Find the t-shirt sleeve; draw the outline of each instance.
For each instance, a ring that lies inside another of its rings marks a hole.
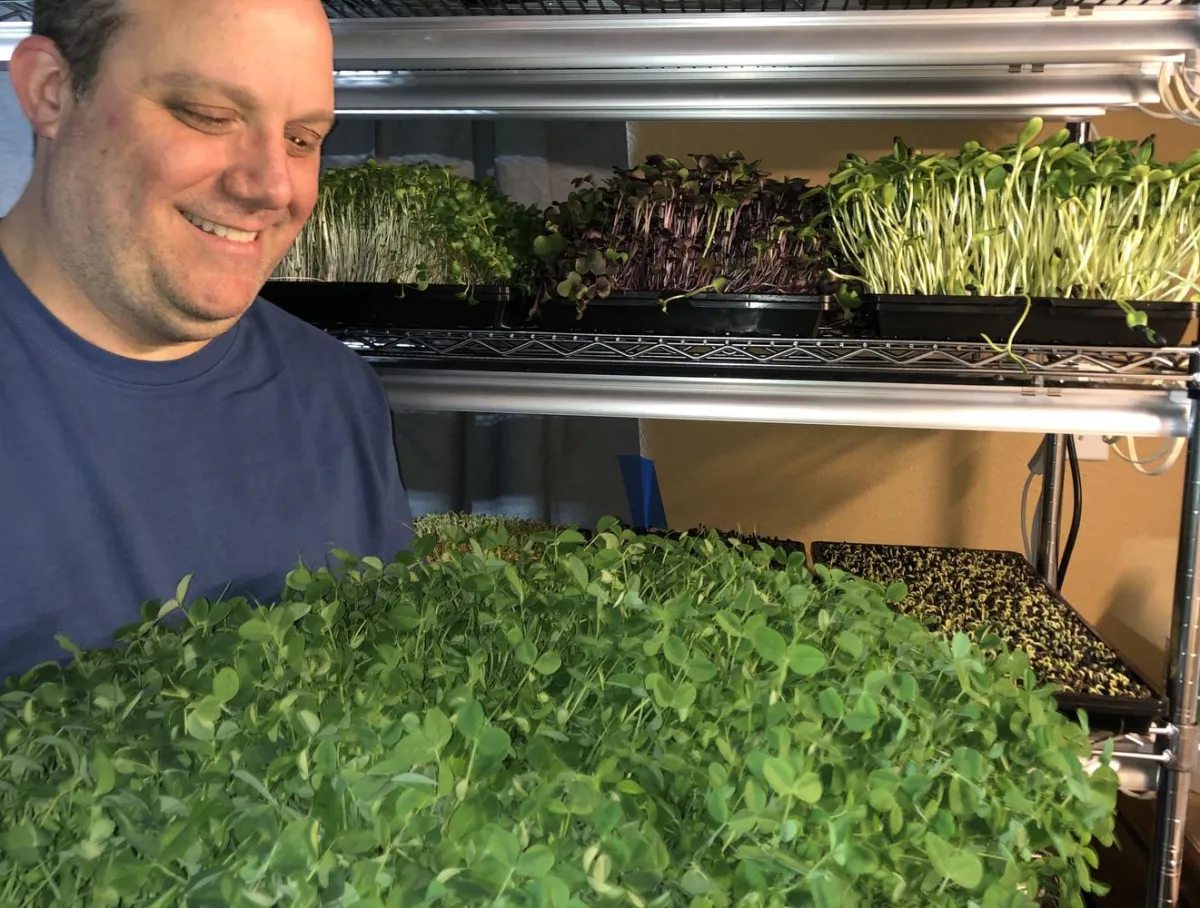
[[[370,403],[367,414],[367,437],[369,441],[377,491],[374,510],[377,515],[377,540],[372,549],[385,560],[409,548],[413,537],[413,517],[407,491],[404,486],[396,449],[392,410],[382,383],[371,367],[363,362],[366,369]]]

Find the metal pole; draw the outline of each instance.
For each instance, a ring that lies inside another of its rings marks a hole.
[[[1092,140],[1093,131],[1091,121],[1087,120],[1068,122],[1066,126],[1069,136],[1069,140],[1083,144]]]
[[[497,150],[496,129],[494,121],[488,120],[478,120],[471,123],[472,146],[472,156],[475,179],[496,178],[496,154]]]
[[[1159,748],[1170,752],[1171,759],[1164,764],[1158,793],[1154,847],[1150,862],[1147,905],[1151,908],[1174,908],[1178,904],[1183,865],[1185,822],[1192,774],[1197,761],[1197,697],[1200,692],[1200,590],[1196,587],[1200,572],[1200,422],[1195,411],[1200,397],[1200,386],[1194,382],[1190,392],[1192,412],[1188,436],[1180,536],[1178,552],[1167,683],[1170,734],[1160,737]]]
[[[1061,517],[1065,468],[1065,437],[1058,434],[1047,434],[1043,444],[1043,474],[1040,509],[1040,524],[1037,555],[1035,566],[1039,574],[1053,590],[1058,590],[1059,544],[1059,529]]]

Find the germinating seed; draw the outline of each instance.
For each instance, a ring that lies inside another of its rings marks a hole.
[[[1154,694],[1132,674],[1112,650],[1088,628],[1075,612],[1053,596],[1026,560],[1017,553],[840,543],[818,543],[814,548],[815,561],[885,584],[904,582],[909,593],[896,608],[949,635],[960,630],[974,636],[988,630],[1029,653],[1031,668],[1041,681],[1060,685],[1066,693],[1145,699]]]

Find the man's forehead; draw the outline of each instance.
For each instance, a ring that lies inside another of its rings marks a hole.
[[[127,0],[128,26],[123,37],[129,44],[117,52],[133,66],[127,71],[146,89],[164,91],[199,91],[218,95],[244,111],[277,109],[284,98],[287,104],[289,121],[327,129],[333,122],[332,36],[320,0],[171,0]],[[231,66],[211,51],[218,44],[248,66]],[[270,80],[263,79],[260,53],[272,59]],[[291,52],[280,55],[277,45],[283,43]],[[297,90],[306,93],[304,98],[295,97]]]
[[[275,16],[275,24],[286,23],[287,31],[295,35],[295,29],[311,30],[312,35],[331,40],[331,31],[323,5],[319,0],[169,0],[124,0],[125,34],[137,40],[154,41],[166,32],[186,32],[191,40],[198,42],[209,36],[225,39],[240,32],[262,42],[270,42],[272,30],[263,30],[258,16]]]

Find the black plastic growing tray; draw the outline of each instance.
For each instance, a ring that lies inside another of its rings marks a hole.
[[[426,288],[389,283],[367,283],[273,280],[266,283],[259,293],[263,298],[307,322],[321,328],[469,329],[488,330],[502,327],[505,307],[511,295],[510,288],[502,286],[470,287],[469,298],[463,298],[468,288],[451,285],[432,285]]]
[[[1056,700],[1062,712],[1084,710],[1093,729],[1117,732],[1144,732],[1167,708],[1159,688],[1142,675],[1056,592],[1050,589],[1019,552],[846,543],[816,542],[811,546],[814,562],[884,584],[902,581],[910,588],[907,598],[895,608],[905,614],[924,619],[942,632],[992,630],[1013,646],[1028,651],[1032,670],[1039,680],[1061,686]],[[945,603],[939,615],[932,604]]]
[[[1197,303],[1173,302],[1133,302],[1132,308],[1146,312],[1152,335],[1141,329],[1131,329],[1126,322],[1126,313],[1113,301],[1098,300],[1031,298],[1030,312],[1018,330],[1013,343],[1106,347],[1155,347],[1180,345],[1197,313]],[[1024,297],[875,295],[864,297],[877,313],[880,334],[885,340],[976,341],[985,333],[998,345],[1004,345],[1026,309]]]
[[[675,294],[652,292],[615,292],[608,297],[590,301],[580,318],[575,302],[555,298],[541,303],[531,321],[509,319],[508,327],[575,333],[698,336],[771,336],[791,338],[808,338],[814,336],[823,313],[833,307],[828,297],[816,295],[706,294],[670,299]],[[669,299],[664,308],[663,299]]]

